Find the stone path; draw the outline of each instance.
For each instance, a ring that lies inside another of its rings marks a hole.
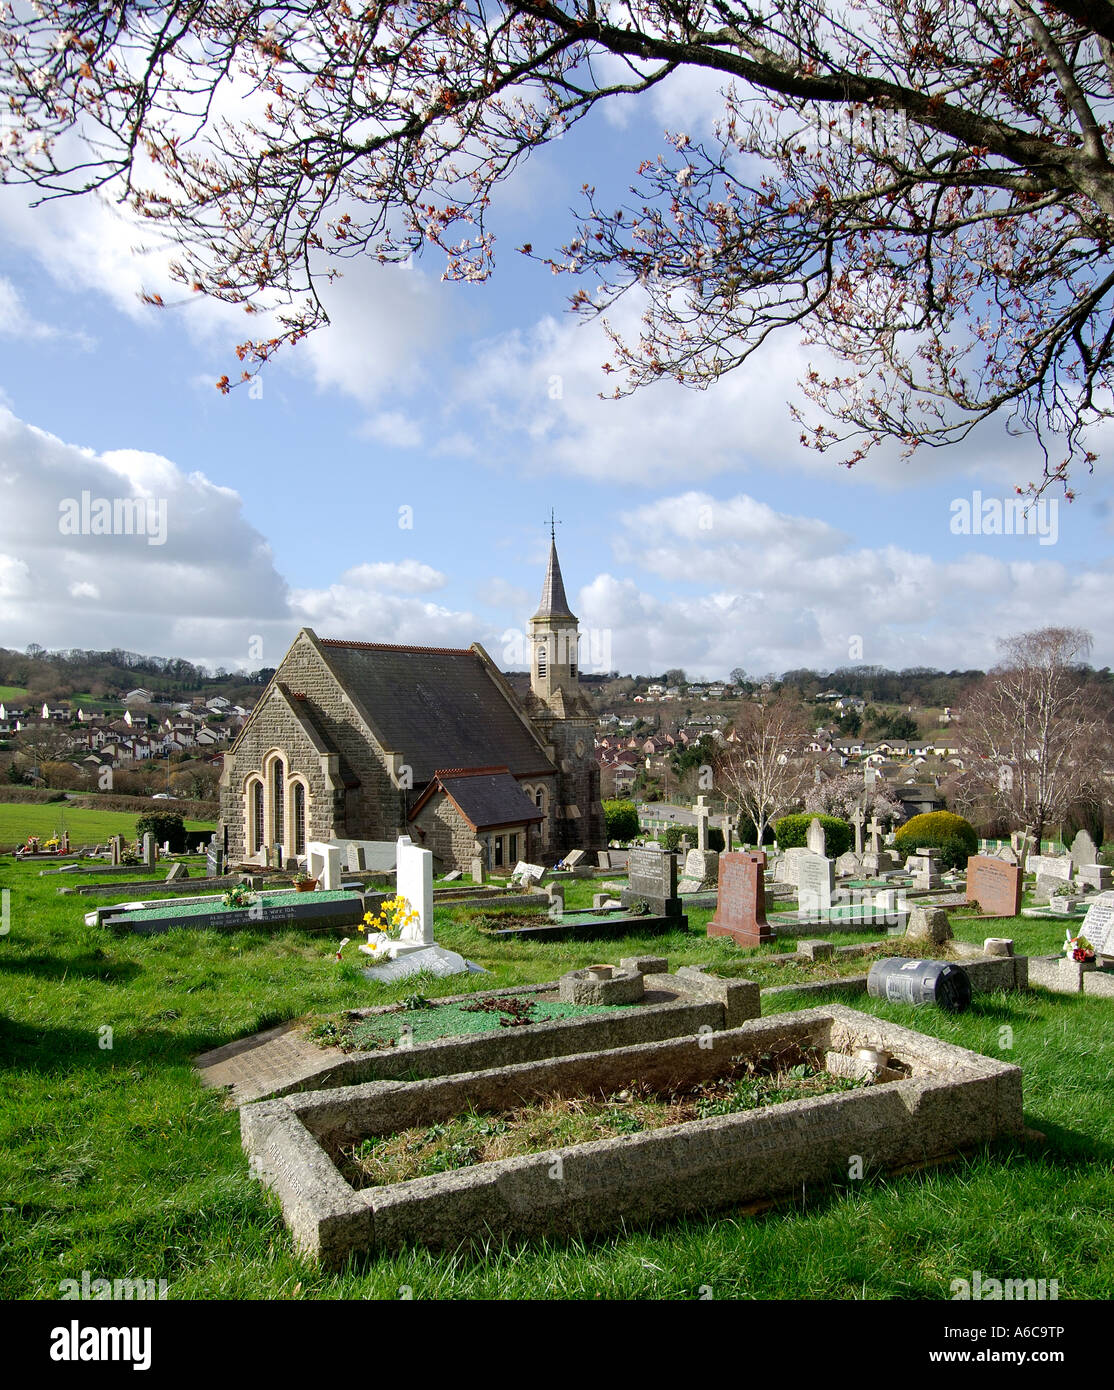
[[[195,1059],[195,1067],[203,1084],[209,1087],[228,1087],[230,1101],[237,1106],[283,1091],[319,1073],[324,1065],[333,1060],[340,1061],[344,1055],[339,1049],[322,1047],[296,1032],[297,1024],[288,1022],[271,1029],[240,1039],[201,1055]]]

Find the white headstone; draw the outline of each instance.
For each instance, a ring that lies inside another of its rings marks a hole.
[[[1079,932],[1094,948],[1097,956],[1114,957],[1114,893],[1102,892],[1090,902]]]
[[[834,884],[834,864],[822,855],[810,854],[806,857],[799,859],[797,864],[798,904],[801,911],[827,910],[831,907]]]
[[[396,893],[407,900],[411,909],[418,914],[418,920],[402,929],[400,936],[402,941],[427,946],[434,944],[433,927],[433,856],[431,852],[413,844],[409,837],[400,837],[397,842]]]
[[[818,818],[813,817],[808,826],[806,836],[806,847],[812,854],[824,857],[826,850],[825,835],[823,827]]]
[[[1097,848],[1092,838],[1086,829],[1081,829],[1073,839],[1070,851],[1070,858],[1076,870],[1086,865],[1096,864],[1098,857]]]
[[[308,842],[307,847],[307,870],[311,877],[317,879],[321,889],[326,891],[339,890],[342,886],[342,853],[339,845],[328,842]]]

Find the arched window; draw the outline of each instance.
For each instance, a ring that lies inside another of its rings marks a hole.
[[[255,779],[249,785],[249,833],[250,837],[248,851],[249,855],[257,855],[262,848],[264,841],[264,787],[261,780]]]
[[[539,810],[544,811],[544,788],[539,785],[534,794],[535,807]]]
[[[277,846],[281,846],[285,839],[285,770],[281,759],[276,758],[272,767],[272,843]]]
[[[294,823],[293,828],[294,842],[293,851],[295,855],[301,855],[305,853],[307,836],[306,819],[306,791],[305,786],[300,780],[293,783],[293,811]]]

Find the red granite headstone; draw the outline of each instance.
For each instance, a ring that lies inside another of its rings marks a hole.
[[[766,863],[766,853],[759,851],[720,853],[717,904],[716,911],[707,928],[708,937],[728,935],[740,946],[758,945],[775,940],[775,934],[766,919],[763,874]]]
[[[977,901],[984,914],[994,916],[1017,916],[1021,910],[1022,876],[1020,866],[995,857],[974,855],[967,862],[966,898],[968,902]]]

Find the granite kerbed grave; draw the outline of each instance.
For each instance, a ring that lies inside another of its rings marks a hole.
[[[411,1036],[405,1045],[339,1054],[323,1040],[321,1063],[317,1070],[303,1069],[296,1081],[271,1091],[273,1096],[312,1089],[345,1087],[366,1081],[439,1076],[675,1037],[699,1038],[703,1033],[735,1026],[760,1014],[759,988],[749,980],[669,975],[664,957],[629,957],[619,961],[619,972],[643,974],[643,991],[640,1000],[590,1015],[500,1028],[496,1031],[418,1041]],[[541,1003],[561,997],[561,980],[542,984],[443,997],[431,1002],[441,1005],[515,999]],[[350,1012],[348,1018],[359,1023],[389,1015],[407,1021],[415,1017],[398,1004]]]
[[[485,935],[497,938],[534,940],[597,939],[603,940],[632,935],[657,935],[687,928],[687,917],[659,915],[631,915],[623,910],[597,909],[566,913],[554,918],[543,918],[535,925],[518,925],[502,928],[485,925],[482,929]]]
[[[286,926],[312,930],[354,925],[362,919],[365,909],[362,895],[342,890],[301,895],[295,891],[277,891],[258,895],[256,903],[244,908],[226,908],[219,897],[192,901],[170,900],[139,904],[120,904],[98,909],[85,919],[92,924],[143,934],[156,934],[175,928],[231,931]]]
[[[695,1046],[690,1036],[409,1082],[379,1081],[248,1104],[241,1111],[241,1134],[253,1175],[275,1190],[299,1250],[334,1269],[354,1255],[398,1248],[412,1242],[447,1247],[492,1239],[591,1234],[623,1225],[773,1199],[846,1176],[849,1154],[859,1154],[870,1167],[890,1169],[927,1161],[1023,1131],[1021,1069],[837,1005],[763,1019],[707,1035],[707,1045]],[[872,1085],[481,1164],[385,1186],[355,1189],[336,1165],[342,1148],[376,1135],[442,1123],[469,1111],[495,1112],[549,1097],[604,1097],[629,1087],[632,1077],[660,1091],[728,1076],[743,1058],[759,1059],[792,1046],[823,1059],[830,1072],[850,1063],[864,1046],[887,1054],[887,1067]]]

